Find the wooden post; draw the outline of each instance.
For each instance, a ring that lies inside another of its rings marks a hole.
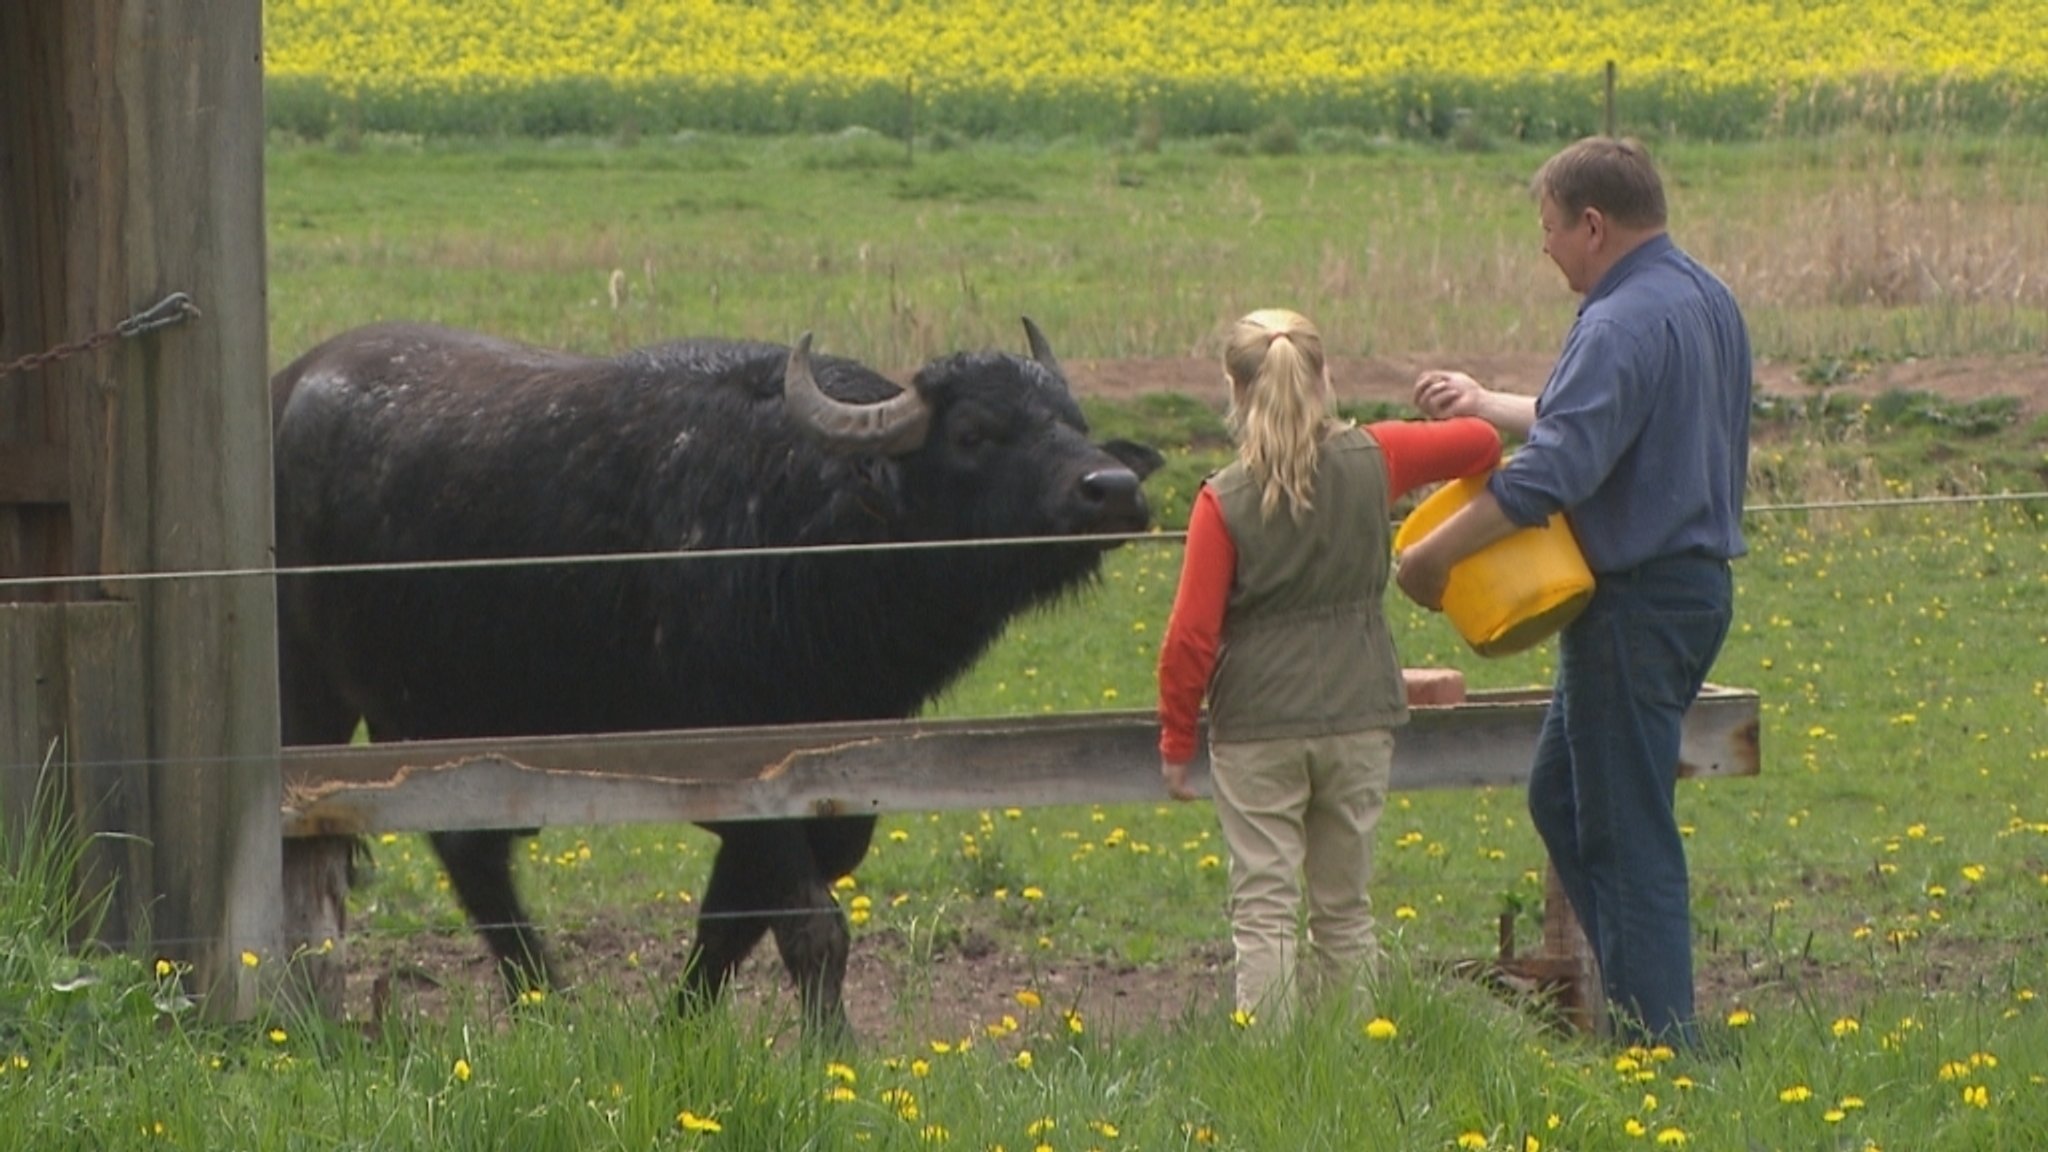
[[[1610,138],[1615,137],[1617,128],[1616,97],[1617,66],[1615,61],[1609,60],[1605,64],[1604,101],[1604,116],[1603,121],[1604,135]]]
[[[1553,866],[1546,862],[1543,955],[1563,963],[1570,969],[1571,987],[1566,1006],[1567,1016],[1582,1030],[1608,1035],[1610,1031],[1603,986],[1597,960]]]
[[[203,317],[40,369],[37,380],[0,379],[0,438],[40,441],[65,470],[64,516],[36,514],[28,547],[21,513],[1,514],[0,577],[266,567],[272,538],[265,298],[260,0],[22,0],[0,6],[0,361],[100,333],[174,291],[189,293]],[[108,733],[91,752],[74,743],[74,786],[117,819],[147,847],[148,873],[137,899],[149,950],[189,965],[192,988],[212,1018],[244,1018],[283,968],[274,594],[269,580],[244,578],[70,586],[61,600],[91,600],[106,619],[66,615],[61,659],[63,707],[37,707],[38,724]],[[104,748],[139,739],[147,771],[109,766]],[[0,751],[41,739],[0,732]],[[132,675],[92,676],[89,667],[132,668]]]
[[[907,75],[905,83],[906,113],[904,135],[906,150],[906,167],[914,166],[916,116],[915,77]]]

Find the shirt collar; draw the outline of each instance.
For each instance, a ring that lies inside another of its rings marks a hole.
[[[1578,310],[1581,315],[1588,306],[1613,293],[1623,281],[1643,266],[1660,258],[1675,247],[1667,232],[1659,232],[1630,251],[1612,266],[1583,298]]]

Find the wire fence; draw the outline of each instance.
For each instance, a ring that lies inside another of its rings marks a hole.
[[[927,541],[909,541],[708,549],[683,549],[295,566],[266,566],[79,575],[0,578],[0,594],[73,585],[105,586],[236,579],[420,573],[675,562],[699,563],[726,560],[869,554],[978,548],[1021,548],[1083,544],[1180,543],[1186,538],[1183,531],[1155,531],[1143,533],[1039,536]],[[2022,503],[2048,501],[2048,491],[1752,505],[1743,510],[1748,515]]]
[[[0,579],[0,600],[7,592],[69,584],[99,585],[367,574],[386,574],[660,562],[698,562],[802,556],[871,554],[970,547],[1009,548],[1088,543],[1178,544],[1185,539],[1180,531],[1153,532],[1089,537],[1057,536],[965,541],[897,542],[795,547],[660,550],[636,552],[297,567],[262,567]],[[2032,504],[2048,501],[2048,491],[1758,504],[1747,507],[1744,515],[1755,516]],[[347,931],[352,940],[373,941],[402,947],[424,938],[468,941],[478,926],[462,923],[371,923],[351,924]],[[154,770],[174,764],[183,767],[221,767],[269,762],[272,756],[229,757],[65,762],[67,768]],[[776,918],[789,912],[704,912],[689,895],[677,889],[676,898],[662,902],[682,920]],[[1427,882],[1403,881],[1410,888],[1427,887],[1437,892],[1499,893],[1498,882],[1477,879],[1439,878]],[[48,761],[0,765],[0,776],[16,780],[50,771]],[[153,946],[169,951],[216,942],[211,938],[153,938]]]

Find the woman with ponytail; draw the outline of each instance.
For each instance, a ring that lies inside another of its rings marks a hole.
[[[1159,660],[1162,777],[1172,797],[1193,800],[1187,781],[1203,699],[1208,701],[1213,792],[1230,857],[1230,910],[1236,959],[1235,1003],[1239,1012],[1280,1025],[1293,1015],[1299,994],[1344,993],[1369,998],[1368,976],[1378,952],[1368,891],[1375,828],[1385,801],[1395,729],[1408,718],[1401,672],[1381,603],[1390,576],[1390,505],[1417,486],[1487,471],[1500,460],[1500,435],[1480,418],[1358,425],[1337,418],[1320,335],[1308,319],[1289,310],[1254,311],[1235,323],[1223,359],[1237,460],[1205,480],[1191,512],[1183,571]],[[1309,965],[1297,973],[1296,924],[1306,889]]]

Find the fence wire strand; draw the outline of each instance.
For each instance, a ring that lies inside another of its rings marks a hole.
[[[0,592],[85,584],[105,586],[183,581],[448,572],[460,571],[781,558],[967,549],[1141,543],[1180,543],[1186,532],[1161,530],[1140,533],[1014,537],[931,541],[908,541],[707,549],[688,549],[293,566],[267,566],[8,578],[0,579]],[[1744,516],[1753,515],[2034,502],[2048,500],[2048,491],[1757,505],[1745,507]]]
[[[956,541],[894,542],[770,548],[696,549],[297,567],[258,567],[0,579],[0,591],[78,584],[152,583],[170,581],[403,573],[682,561],[686,562],[973,548],[1118,543],[1180,543],[1185,532],[1154,531],[1143,533],[1078,537],[1069,535]],[[1746,506],[1745,516],[2029,503],[2048,500],[2048,491],[1768,504]],[[344,937],[354,942],[468,939],[482,929],[516,927],[511,924],[474,925],[466,922],[456,926],[424,924],[409,928],[358,923],[347,926]],[[159,758],[64,762],[68,767],[101,770],[153,770],[170,767],[215,768],[275,761],[275,756],[259,755],[166,759]],[[683,921],[770,919],[792,915],[791,910],[706,912],[679,890],[674,905]],[[1404,891],[1497,888],[1497,883],[1479,880],[1434,883],[1418,878],[1385,882],[1382,897]],[[225,942],[222,937],[152,937],[151,947],[173,953],[195,946]],[[44,774],[42,763],[0,764],[0,777]],[[575,929],[535,922],[531,925],[556,938],[575,935]],[[374,877],[358,889],[374,894],[377,882]]]

